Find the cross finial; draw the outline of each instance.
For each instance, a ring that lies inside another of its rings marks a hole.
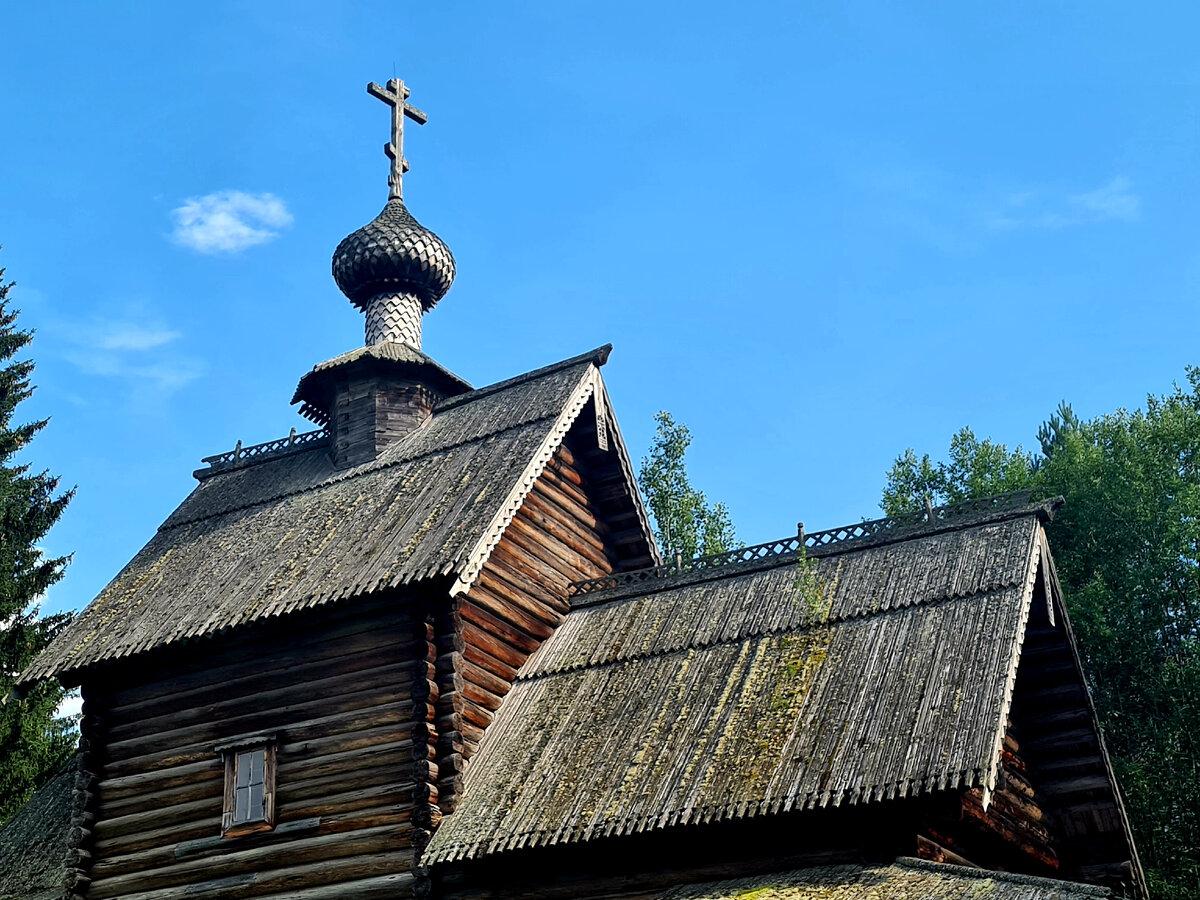
[[[372,82],[367,85],[368,93],[392,106],[391,141],[384,146],[384,151],[391,161],[391,168],[388,181],[390,190],[388,199],[402,199],[402,176],[409,168],[408,163],[403,154],[404,117],[412,118],[417,124],[425,124],[429,118],[424,112],[407,102],[410,92],[402,80],[395,78],[388,80],[386,88]]]

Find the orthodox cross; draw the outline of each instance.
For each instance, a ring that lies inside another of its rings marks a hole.
[[[391,161],[391,167],[388,181],[390,190],[388,199],[402,199],[402,176],[409,168],[408,163],[403,154],[404,120],[406,116],[412,119],[418,124],[425,124],[429,118],[424,112],[407,102],[410,92],[402,80],[394,78],[387,81],[386,88],[372,82],[367,85],[368,93],[392,106],[391,141],[384,146],[384,151]]]

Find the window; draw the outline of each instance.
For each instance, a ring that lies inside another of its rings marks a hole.
[[[224,806],[222,820],[222,835],[228,837],[268,830],[274,827],[274,794],[277,740],[274,735],[261,735],[242,739],[214,748],[223,755],[225,766]]]

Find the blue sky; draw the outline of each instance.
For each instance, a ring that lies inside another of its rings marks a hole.
[[[387,108],[364,93],[365,82],[401,75],[431,122],[408,133],[406,199],[415,215],[449,242],[460,265],[456,286],[425,322],[425,350],[478,385],[610,342],[616,347],[605,373],[631,452],[644,453],[660,407],[691,426],[693,481],[730,507],[741,537],[751,542],[874,516],[887,467],[906,446],[940,454],[958,426],[1028,447],[1039,424],[1064,397],[1084,416],[1140,404],[1199,362],[1200,57],[1194,52],[1200,9],[1191,4],[702,3],[511,4],[63,3],[7,9],[0,66],[0,255],[35,343],[37,393],[21,413],[53,418],[27,457],[79,487],[77,497],[45,544],[49,553],[75,553],[67,578],[47,598],[46,609],[81,608],[132,555],[186,493],[200,457],[307,427],[288,404],[296,379],[314,364],[362,343],[362,322],[328,274],[335,243],[376,214],[386,199]]]

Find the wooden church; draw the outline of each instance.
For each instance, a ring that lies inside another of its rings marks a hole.
[[[369,89],[393,108],[391,195],[381,214],[339,244],[332,263],[337,285],[366,316],[366,345],[318,365],[302,378],[292,400],[319,429],[206,459],[191,493],[138,554],[18,681],[55,678],[84,695],[77,765],[47,785],[0,833],[0,898],[92,900],[341,900],[345,898],[833,898],[1080,898],[1144,895],[1143,876],[1074,645],[1044,528],[1058,504],[1012,496],[807,534],[718,556],[662,565],[601,374],[608,347],[476,389],[420,351],[422,318],[448,291],[456,268],[447,245],[413,218],[402,201],[404,119],[425,121],[400,80]]]

